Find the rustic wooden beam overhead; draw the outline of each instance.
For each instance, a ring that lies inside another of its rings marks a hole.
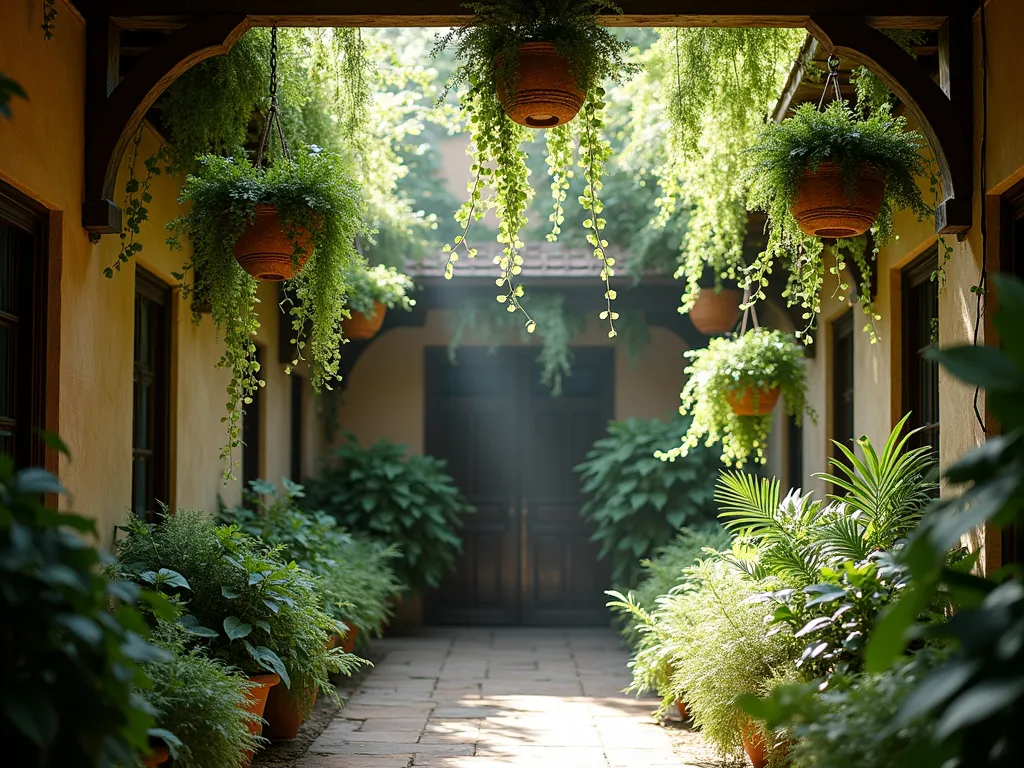
[[[168,17],[202,16],[242,13],[256,25],[309,26],[453,26],[466,22],[470,17],[460,0],[379,0],[371,4],[360,0],[75,0],[74,4],[85,16],[102,15],[117,18],[145,18],[153,21]],[[803,27],[811,15],[823,13],[855,16],[879,28],[937,29],[960,4],[959,0],[618,0],[624,13],[607,15],[609,26],[652,26]]]

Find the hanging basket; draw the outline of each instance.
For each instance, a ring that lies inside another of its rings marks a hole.
[[[866,166],[858,168],[852,198],[848,188],[844,173],[841,167],[831,162],[822,162],[816,170],[806,169],[798,184],[796,196],[791,206],[791,212],[804,234],[824,238],[849,238],[864,234],[870,229],[879,215],[885,188],[885,176],[883,171],[873,166]]]
[[[516,84],[510,93],[499,85],[497,89],[497,95],[507,115],[516,123],[532,128],[550,128],[571,121],[581,109],[586,93],[578,86],[567,59],[558,53],[555,44],[548,42],[528,42],[519,47],[517,67],[512,79]],[[501,54],[495,59],[495,67],[500,68]]]
[[[277,208],[273,205],[259,204],[255,206],[255,217],[234,245],[234,256],[245,271],[260,281],[275,282],[291,279],[295,273],[293,258],[296,249],[283,227]],[[296,241],[303,251],[298,260],[300,270],[312,252],[312,232],[302,227],[297,227]]]
[[[373,338],[379,331],[383,323],[387,310],[387,306],[379,302],[375,302],[373,315],[366,315],[358,311],[353,311],[350,318],[342,321],[342,332],[344,337],[351,340],[367,340]]]
[[[780,396],[780,390],[777,386],[772,388],[752,389],[739,389],[728,393],[727,400],[734,413],[739,416],[762,416],[770,414],[773,410]]]
[[[688,314],[692,323],[697,330],[706,335],[720,335],[726,333],[735,327],[740,312],[739,307],[744,293],[736,289],[727,289],[717,292],[710,288],[702,288],[695,303]]]

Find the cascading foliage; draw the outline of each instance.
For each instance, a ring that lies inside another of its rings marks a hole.
[[[606,253],[608,243],[601,235],[606,223],[602,217],[601,180],[612,149],[603,137],[604,83],[632,74],[635,68],[625,60],[629,45],[598,24],[598,14],[621,12],[611,0],[552,0],[487,0],[465,4],[474,14],[473,20],[438,39],[435,54],[452,44],[460,64],[448,83],[447,90],[467,86],[460,100],[463,117],[470,133],[472,162],[468,199],[455,215],[463,230],[444,250],[448,257],[444,275],[450,279],[460,252],[472,259],[478,252],[466,241],[471,225],[493,209],[500,220],[497,239],[504,249],[494,260],[499,270],[497,299],[510,313],[523,312],[526,330],[532,334],[537,324],[523,306],[524,289],[518,278],[523,268],[521,232],[527,221],[526,213],[533,196],[523,144],[532,139],[531,132],[509,119],[498,97],[498,90],[514,88],[519,47],[526,42],[541,40],[554,43],[586,97],[578,118],[547,132],[548,162],[553,201],[549,240],[558,238],[565,216],[564,206],[574,158],[587,183],[579,202],[585,212],[584,229],[595,256],[601,263],[600,276],[605,285],[605,304],[599,317],[608,323],[608,337],[616,336],[614,321],[619,317],[610,304],[617,296],[610,283],[616,261]]]

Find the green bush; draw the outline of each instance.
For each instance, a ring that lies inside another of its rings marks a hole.
[[[431,456],[407,455],[405,447],[383,439],[371,447],[360,447],[350,433],[345,442],[328,457],[319,476],[307,483],[304,505],[307,509],[321,509],[335,517],[342,526],[354,532],[365,534],[383,543],[397,545],[403,556],[396,569],[400,580],[415,592],[438,587],[443,577],[455,569],[462,542],[457,533],[462,524],[462,516],[475,510],[463,500],[451,477],[443,471],[444,462]]]
[[[717,523],[698,527],[681,529],[671,543],[656,550],[654,557],[641,562],[643,570],[638,583],[633,592],[638,602],[646,608],[653,610],[656,606],[657,597],[668,594],[685,579],[685,569],[694,566],[698,560],[705,556],[704,549],[722,550],[729,546],[729,536]]]
[[[19,766],[134,766],[138,755],[148,749],[148,731],[155,722],[132,687],[145,687],[148,681],[141,665],[163,659],[167,655],[146,641],[147,625],[134,603],[153,596],[132,584],[109,582],[100,572],[106,557],[82,537],[95,535],[94,521],[43,506],[43,494],[65,492],[55,477],[41,468],[15,471],[10,457],[0,454],[0,611],[3,617],[0,633],[0,674],[2,678],[0,732],[6,754]]]
[[[656,548],[671,541],[673,534],[685,525],[713,521],[717,512],[714,503],[714,479],[719,462],[711,451],[702,449],[691,452],[686,458],[667,465],[654,457],[655,452],[687,429],[687,423],[679,419],[668,422],[656,419],[631,419],[609,423],[607,436],[596,441],[588,453],[586,461],[576,467],[587,499],[581,510],[582,517],[597,527],[592,539],[601,544],[600,558],[612,557],[612,581],[618,588],[635,585],[641,571],[640,561],[651,556]]]
[[[337,623],[320,608],[324,600],[316,589],[314,577],[294,563],[283,563],[277,551],[232,526],[218,526],[199,511],[179,510],[154,525],[134,520],[124,529],[127,535],[117,544],[118,574],[138,583],[150,585],[179,602],[185,612],[178,621],[193,635],[195,644],[208,648],[210,655],[248,674],[278,673],[300,702],[309,700],[316,689],[332,697],[336,695],[328,680],[328,671],[352,671],[362,660],[327,647],[331,635],[339,630]]]
[[[259,538],[272,547],[280,547],[282,555],[316,576],[319,589],[324,599],[324,610],[334,618],[349,627],[358,629],[364,636],[379,635],[386,619],[391,616],[389,601],[403,590],[391,564],[401,555],[394,546],[384,546],[363,536],[354,536],[341,529],[334,518],[318,510],[305,511],[297,505],[304,494],[303,487],[285,479],[282,493],[277,493],[272,484],[262,480],[252,481],[248,507],[222,508],[219,515],[221,521],[239,526],[244,532]]]
[[[244,709],[252,683],[232,671],[221,662],[209,657],[205,650],[189,646],[191,638],[182,626],[161,620],[154,631],[157,644],[168,653],[164,658],[146,663],[145,671],[152,681],[152,687],[140,693],[155,713],[156,720],[169,747],[176,768],[242,768],[247,764],[243,752],[257,749],[261,740],[249,732],[249,723],[257,718]]]

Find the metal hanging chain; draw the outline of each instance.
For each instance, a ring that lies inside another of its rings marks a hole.
[[[839,83],[839,67],[841,62],[838,56],[834,54],[830,54],[827,60],[829,70],[823,87],[823,91],[819,100],[818,109],[820,112],[825,102],[825,98],[828,94],[829,86],[831,83],[836,101],[843,101]]]
[[[759,330],[760,328],[755,304],[751,303],[750,296],[750,287],[748,283],[744,289],[743,307],[745,307],[742,320],[740,336],[745,335],[747,328],[748,318],[752,319],[752,330]]]
[[[277,92],[277,28],[275,24],[271,31],[270,64],[270,104],[259,146],[256,161],[256,166],[262,166],[269,163],[269,157],[267,153],[272,132],[276,129],[280,142],[283,157],[291,161],[292,157],[283,131],[278,107]]]

